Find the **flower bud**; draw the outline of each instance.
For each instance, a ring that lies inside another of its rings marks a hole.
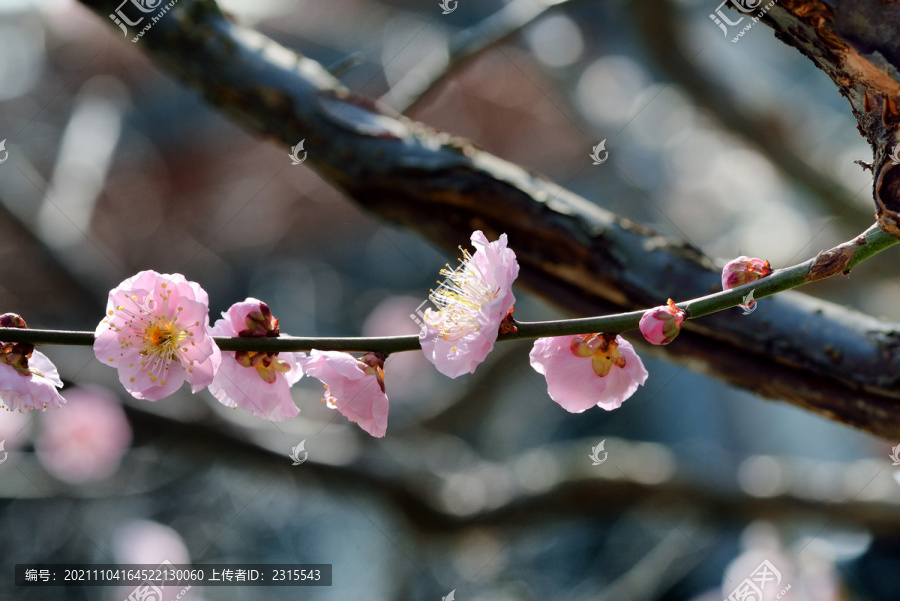
[[[5,313],[0,316],[0,327],[11,328],[18,328],[25,329],[27,326],[23,318],[17,314],[13,313]]]
[[[678,308],[670,298],[667,305],[656,307],[645,312],[641,318],[639,326],[642,333],[647,341],[655,345],[666,345],[676,338],[680,332],[685,316],[684,311]]]
[[[245,317],[245,324],[247,328],[238,332],[238,337],[278,337],[280,333],[280,329],[278,325],[278,319],[274,318],[267,304],[263,302],[258,302],[258,310],[250,310]]]
[[[722,284],[723,290],[727,290],[756,281],[771,274],[773,271],[768,261],[764,261],[761,259],[744,256],[740,256],[726,264],[722,273]]]

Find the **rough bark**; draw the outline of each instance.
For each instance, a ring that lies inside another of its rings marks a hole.
[[[522,265],[522,283],[577,316],[634,309],[700,296],[719,289],[719,269],[696,248],[616,216],[544,178],[478,149],[470,142],[391,113],[373,101],[353,95],[317,63],[225,19],[211,0],[182,0],[137,42],[160,64],[245,128],[290,146],[305,138],[308,163],[361,205],[384,218],[414,230],[448,250],[465,241],[473,229],[483,229],[490,238],[506,231]],[[686,333],[665,352],[692,357],[689,365],[762,395],[783,400],[887,438],[900,437],[900,336],[897,326],[795,292],[766,299],[750,318],[731,310],[691,322]],[[854,104],[863,102],[865,86],[870,110],[857,114],[876,151],[876,188],[885,226],[896,228],[898,177],[892,175],[885,152],[897,129],[891,124],[898,83],[886,60],[879,69],[829,28],[841,20],[822,2],[783,2],[764,19],[785,39],[809,54],[830,76],[848,78],[846,92]],[[81,0],[105,19],[119,4],[110,0]],[[897,13],[899,5],[881,5],[874,0],[860,4]],[[899,51],[884,48],[880,55],[896,59]]]
[[[900,169],[889,156],[900,142],[900,46],[897,42],[900,31],[900,3],[895,0],[782,0],[762,18],[774,30],[777,38],[797,49],[814,62],[817,67],[829,76],[841,92],[849,101],[861,134],[866,137],[874,151],[875,158],[872,167],[875,178],[873,193],[879,220],[883,228],[900,236]]]

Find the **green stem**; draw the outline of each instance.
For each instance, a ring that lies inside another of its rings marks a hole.
[[[855,239],[823,252],[806,262],[787,268],[774,271],[770,276],[744,286],[679,303],[678,307],[684,310],[688,319],[694,319],[742,304],[745,296],[752,291],[756,300],[805,284],[847,272],[861,262],[898,243],[900,239],[880,229],[876,223]],[[277,338],[243,338],[213,337],[219,348],[224,351],[296,352],[313,350],[355,352],[380,351],[387,354],[421,349],[417,335],[408,336],[327,338],[281,336]],[[499,335],[498,342],[554,336],[574,335],[599,332],[620,333],[637,328],[644,311],[635,311],[608,316],[539,322],[516,322],[517,332]],[[94,332],[0,328],[0,340],[8,342],[24,342],[37,345],[48,344],[92,346],[94,341]]]

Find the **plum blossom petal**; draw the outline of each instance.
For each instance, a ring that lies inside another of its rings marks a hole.
[[[648,373],[630,343],[618,336],[605,334],[590,334],[579,336],[566,336],[537,339],[530,354],[530,363],[535,370],[546,377],[550,398],[570,413],[580,413],[596,405],[608,411],[620,407],[647,379]]]
[[[281,421],[297,416],[300,411],[295,404],[289,390],[303,375],[301,360],[307,356],[303,353],[275,352],[234,352],[224,351],[221,363],[209,390],[218,401],[229,407],[241,407],[256,416],[274,421]],[[231,306],[211,328],[211,335],[229,337],[277,337],[280,333],[278,322],[265,303],[254,298],[249,298]]]
[[[50,473],[67,483],[78,484],[105,479],[116,471],[121,459],[131,442],[131,428],[117,399],[107,389],[92,388],[75,388],[66,392],[67,406],[61,411],[48,413],[42,420],[40,435],[36,443],[37,457]]]
[[[187,380],[194,394],[210,385],[221,361],[221,354],[209,334],[208,295],[198,284],[188,281],[180,274],[161,274],[149,269],[127,279],[109,293],[106,316],[96,329],[94,351],[98,360],[117,369],[121,383],[135,398],[156,401],[173,393]]]
[[[47,357],[38,351],[32,351],[31,355],[27,360],[27,375],[8,364],[0,362],[0,407],[4,407],[9,410],[22,412],[28,410],[44,411],[49,408],[59,408],[66,402],[56,389],[63,386],[56,367]]]
[[[368,353],[359,360],[344,352],[312,350],[309,357],[302,361],[305,373],[320,380],[325,386],[325,396],[323,400],[331,408],[336,409],[350,420],[355,422],[365,431],[375,437],[383,437],[386,433],[389,404],[384,388],[384,355],[379,353]]]
[[[677,307],[670,298],[667,305],[656,307],[647,311],[642,315],[639,326],[640,330],[648,342],[655,345],[666,345],[676,338],[680,332],[685,316],[685,312]]]
[[[507,247],[507,237],[503,233],[496,242],[489,242],[481,231],[475,231],[470,238],[476,250],[473,256],[463,249],[464,262],[456,271],[441,270],[448,279],[429,296],[439,311],[426,310],[419,339],[425,356],[443,374],[451,378],[473,372],[492,349],[501,326],[510,314],[515,302],[512,285],[518,274],[519,268],[514,252]]]
[[[36,410],[43,411],[50,407],[57,408],[66,402],[56,389],[63,386],[55,366],[45,355],[34,350],[33,344],[20,342],[0,342],[0,407],[11,411]],[[0,327],[24,329],[28,326],[22,317],[14,313],[5,313],[0,316]]]

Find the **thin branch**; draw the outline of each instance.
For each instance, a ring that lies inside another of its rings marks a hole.
[[[861,262],[900,242],[897,238],[874,225],[861,235],[795,266],[775,271],[769,276],[759,281],[677,304],[685,313],[687,319],[693,319],[738,306],[751,291],[757,300],[793,288],[848,272]],[[292,352],[317,350],[356,352],[379,351],[387,353],[421,350],[418,336],[356,337],[297,337],[284,335],[276,338],[228,337],[212,337],[222,351]],[[536,322],[516,322],[517,331],[499,335],[498,342],[556,336],[604,332],[609,333],[620,333],[636,329],[644,311],[635,311],[620,314],[597,317]],[[92,345],[95,340],[93,332],[80,332],[8,328],[0,328],[0,340],[7,342],[26,342],[34,344]]]

